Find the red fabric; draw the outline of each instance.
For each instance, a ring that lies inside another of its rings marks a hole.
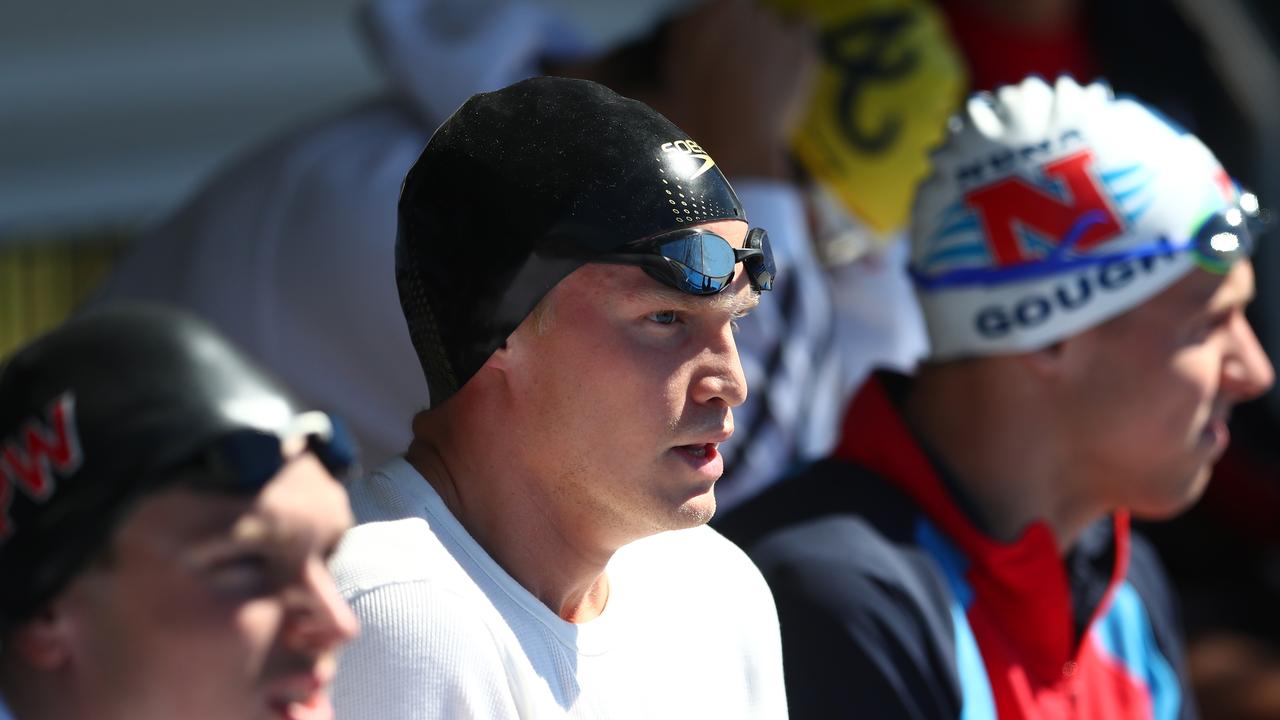
[[[1000,718],[1104,717],[1109,718],[1151,717],[1151,701],[1145,686],[1119,665],[1102,656],[1086,632],[1083,642],[1075,642],[1069,578],[1051,529],[1043,522],[1033,523],[1014,543],[999,543],[979,531],[955,503],[928,456],[918,444],[879,378],[873,378],[863,387],[850,406],[836,456],[859,464],[889,480],[907,494],[928,518],[970,560],[966,578],[975,595],[966,612],[985,665]],[[1129,554],[1129,517],[1125,511],[1114,514],[1115,564],[1107,593],[1094,611],[1090,626],[1105,612],[1117,587],[1126,576]]]
[[[947,18],[953,39],[969,63],[972,90],[990,90],[1002,85],[1018,83],[1028,75],[1037,74],[1051,82],[1061,74],[1069,74],[1083,84],[1100,76],[1100,64],[1086,34],[1083,19],[1077,16],[1057,27],[1034,34],[1001,22],[974,5],[972,0],[944,0],[939,4]]]

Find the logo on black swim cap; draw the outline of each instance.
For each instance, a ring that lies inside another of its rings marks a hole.
[[[15,532],[15,528],[9,513],[16,491],[20,490],[34,502],[43,504],[48,501],[55,491],[58,477],[67,478],[79,469],[83,461],[81,446],[75,422],[75,400],[72,392],[66,391],[50,402],[43,417],[32,416],[25,420],[15,434],[7,438],[0,438],[0,545]]]
[[[605,86],[583,80],[540,76],[470,98],[435,133],[406,177],[398,207],[397,284],[410,335],[426,375],[433,407],[444,401],[466,383],[517,328],[549,290],[581,266],[606,255],[626,252],[634,243],[693,225],[746,218],[732,187],[707,152],[684,131],[643,103],[617,95]],[[591,149],[579,151],[585,139]]]
[[[724,216],[726,211],[715,202],[715,187],[705,184],[709,181],[694,182],[697,178],[715,167],[715,161],[694,141],[688,138],[660,144],[661,154],[655,158],[658,164],[663,190],[675,221],[680,224],[704,222]]]
[[[672,154],[673,165],[678,169],[684,171],[685,179],[691,180],[698,177],[716,165],[714,161],[693,139],[684,139],[666,143],[661,146],[663,152]],[[702,165],[694,169],[693,165],[694,161],[701,161]]]

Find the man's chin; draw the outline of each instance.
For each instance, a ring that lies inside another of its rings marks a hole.
[[[1136,505],[1130,509],[1135,518],[1151,521],[1161,521],[1171,519],[1190,509],[1204,494],[1212,473],[1212,464],[1206,463],[1190,474],[1185,476],[1176,486],[1170,487],[1168,492],[1157,498],[1151,498],[1140,505]]]
[[[704,493],[688,500],[678,507],[676,522],[678,526],[671,529],[682,529],[707,524],[715,514],[717,507],[713,488]]]

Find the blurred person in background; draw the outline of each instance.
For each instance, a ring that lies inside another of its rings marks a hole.
[[[912,272],[930,333],[931,354],[913,379],[880,372],[863,387],[850,407],[837,452],[743,505],[719,527],[749,550],[773,588],[781,620],[790,709],[795,717],[857,717],[869,707],[885,717],[1120,718],[1194,717],[1175,604],[1154,553],[1129,527],[1129,517],[1170,518],[1196,501],[1227,442],[1230,409],[1267,391],[1275,376],[1243,312],[1254,293],[1249,220],[1259,212],[1255,196],[1240,192],[1205,146],[1134,100],[1116,100],[1104,84],[1081,87],[1066,77],[1052,87],[1035,78],[972,98],[933,157],[934,171],[918,192],[912,230]]]
[[[1270,198],[1280,191],[1280,139],[1274,119],[1280,114],[1280,72],[1274,40],[1276,5],[1268,2],[1157,0],[939,0],[950,33],[961,50],[975,89],[989,89],[1036,74],[1050,79],[1066,72],[1083,81],[1104,75],[1118,93],[1136,95],[1199,137],[1243,184]],[[1280,484],[1280,396],[1275,391],[1241,406],[1231,419],[1232,439],[1202,502],[1173,521],[1145,525],[1142,530],[1158,549],[1185,608],[1193,680],[1205,712],[1216,717],[1267,718],[1280,716],[1280,617],[1273,611],[1280,601]],[[1248,313],[1263,345],[1274,355],[1280,326],[1280,294],[1264,284]],[[1280,257],[1268,242],[1252,258],[1261,275],[1270,275]]]
[[[438,129],[405,179],[400,204],[395,276],[406,322],[434,403],[412,419],[413,440],[406,454],[349,486],[356,519],[331,567],[361,621],[363,633],[344,653],[333,696],[339,716],[347,720],[395,718],[783,718],[786,714],[777,620],[768,588],[745,554],[705,524],[716,510],[715,485],[724,467],[718,446],[735,431],[734,412],[748,394],[732,331],[734,322],[771,294],[775,272],[766,231],[752,227],[712,154],[652,109],[589,81],[541,76],[471,98]]]
[[[19,720],[332,719],[326,688],[336,672],[336,649],[357,633],[357,622],[334,585],[325,563],[352,519],[345,491],[336,479],[351,463],[351,448],[322,412],[301,412],[288,395],[201,322],[166,309],[130,306],[83,314],[18,351],[0,367],[0,698],[0,716]]]

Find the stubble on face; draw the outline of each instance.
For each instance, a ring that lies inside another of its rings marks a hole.
[[[702,486],[684,477],[689,472],[671,452],[674,447],[714,435],[732,422],[729,407],[705,407],[690,400],[690,388],[702,351],[691,334],[698,325],[690,322],[686,329],[660,327],[645,316],[663,310],[706,312],[709,306],[724,314],[743,313],[757,301],[754,292],[740,288],[711,298],[695,298],[659,285],[637,268],[588,264],[560,283],[543,302],[554,307],[554,322],[521,325],[528,361],[518,375],[527,439],[524,445],[549,480],[556,505],[628,537],[705,524],[716,510],[712,482]]]
[[[1142,518],[1165,519],[1184,510],[1201,496],[1229,437],[1225,428],[1232,406],[1255,394],[1224,383],[1223,365],[1240,346],[1243,332],[1247,342],[1255,342],[1241,312],[1253,295],[1251,266],[1242,262],[1225,277],[1196,270],[1139,307],[1090,331],[1097,347],[1097,359],[1090,380],[1080,387],[1083,436],[1091,438],[1082,455],[1096,462],[1102,488],[1094,488],[1098,495],[1110,494],[1112,505],[1127,506]]]

